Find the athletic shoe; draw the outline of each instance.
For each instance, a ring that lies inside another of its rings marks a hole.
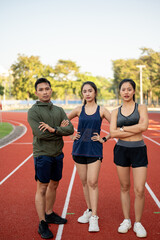
[[[135,222],[134,225],[133,231],[135,232],[137,237],[142,237],[140,238],[147,237],[147,233],[145,229],[140,222]]]
[[[52,212],[52,213],[48,215],[46,214],[45,213],[45,218],[47,223],[59,224],[63,224],[67,223],[67,219],[61,217],[57,214],[54,212]]]
[[[95,215],[96,216],[91,216],[89,220],[89,227],[88,231],[91,232],[98,232],[100,230],[98,225],[98,221],[99,217]]]
[[[48,225],[43,219],[39,224],[38,232],[41,236],[42,238],[47,239],[53,238],[53,235],[51,231],[49,230]]]
[[[88,210],[90,209],[87,209],[83,214],[83,215],[79,217],[77,221],[80,223],[88,223],[89,221],[90,216],[91,218],[92,213],[93,212]]]
[[[127,233],[128,231],[131,227],[131,220],[129,219],[124,219],[124,220],[120,225],[118,229],[118,232],[121,233]]]

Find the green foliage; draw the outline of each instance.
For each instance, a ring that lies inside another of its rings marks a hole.
[[[142,53],[139,59],[127,59],[129,60],[120,59],[113,61],[112,60],[113,65],[114,77],[113,83],[115,87],[115,92],[118,99],[118,91],[119,93],[118,87],[121,80],[125,78],[129,78],[133,79],[136,83],[137,89],[136,93],[136,97],[139,98],[140,86],[140,71],[137,65],[144,65],[147,67],[143,68],[143,94],[145,99],[147,99],[148,103],[151,104],[153,95],[155,96],[155,95],[160,97],[160,52],[155,52],[154,50],[146,48],[141,48]]]
[[[11,68],[12,76],[6,77],[5,80],[0,77],[0,93],[2,96],[4,91],[2,82],[5,83],[5,91],[6,95],[12,94],[16,99],[36,99],[34,85],[36,80],[40,77],[44,77],[48,79],[51,83],[53,92],[52,99],[77,99],[81,98],[81,87],[84,81],[93,81],[97,85],[98,91],[98,100],[106,100],[115,99],[115,97],[119,100],[119,91],[118,87],[121,80],[125,78],[132,78],[136,83],[137,89],[136,93],[136,97],[139,98],[140,86],[140,76],[139,69],[136,65],[144,65],[147,67],[143,69],[143,89],[144,97],[150,104],[154,98],[158,99],[160,96],[160,52],[156,52],[149,48],[142,48],[141,51],[142,51],[141,55],[139,59],[118,59],[112,61],[114,74],[114,79],[106,79],[106,78],[97,76],[97,77],[91,75],[87,73],[80,73],[80,67],[73,61],[60,59],[57,63],[55,67],[48,65],[42,64],[38,56],[32,56],[28,57],[24,55],[19,54],[16,63],[12,64]]]
[[[125,60],[123,59],[119,59],[111,62],[113,62],[113,64],[114,78],[113,83],[115,87],[115,92],[118,97],[119,87],[119,83],[125,78],[130,78],[134,80],[136,83],[138,89],[139,87],[138,72],[137,74],[138,69],[137,69],[136,65],[138,65],[138,60],[132,59]]]
[[[54,78],[59,81],[63,81],[74,80],[72,81],[76,80],[76,75],[79,71],[79,67],[77,66],[75,62],[68,60],[59,60],[54,69]]]
[[[4,93],[4,88],[1,84],[0,86],[0,95],[3,95]]]
[[[99,91],[98,92],[98,99],[101,100],[106,99],[104,100],[109,100],[115,98],[115,96],[114,92],[112,88],[113,83],[107,79],[103,77],[97,77],[97,86]]]
[[[17,62],[11,66],[12,73],[14,81],[13,82],[13,88],[12,93],[16,98],[17,99],[24,99],[35,98],[35,91],[34,86],[35,82],[38,77],[45,77],[49,75],[53,70],[51,67],[43,65],[40,61],[38,56],[34,56],[28,57],[24,55],[20,55],[19,53]]]
[[[146,80],[145,83],[145,91],[150,105],[153,97],[153,95],[159,96],[160,98],[160,52],[156,52],[153,50],[149,48],[141,48],[142,54],[142,55],[140,58],[141,61],[146,67],[144,71],[144,76]]]

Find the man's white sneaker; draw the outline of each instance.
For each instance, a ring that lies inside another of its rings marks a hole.
[[[87,209],[83,214],[83,215],[79,217],[77,221],[80,223],[88,223],[89,221],[90,216],[91,218],[92,213],[93,212],[88,210],[90,209]]]
[[[133,231],[135,232],[137,237],[142,237],[140,238],[147,237],[147,233],[145,229],[140,222],[135,222],[134,225]]]
[[[124,219],[124,220],[120,225],[118,229],[118,232],[121,233],[127,233],[128,231],[131,227],[131,220],[129,219]]]
[[[98,221],[99,217],[97,216],[91,216],[89,220],[89,227],[88,231],[91,232],[98,232],[100,230],[98,225]]]

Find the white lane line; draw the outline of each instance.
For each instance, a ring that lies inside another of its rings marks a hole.
[[[158,130],[154,128],[148,128],[148,130],[151,130],[156,132],[160,132],[160,130]]]
[[[74,165],[73,171],[69,186],[65,202],[64,209],[63,207],[62,217],[65,218],[66,216],[69,204],[71,193],[74,181],[76,172],[76,166]],[[62,235],[64,226],[64,223],[63,225],[59,225],[57,233],[56,238],[55,240],[61,240]]]
[[[146,181],[145,186],[152,197],[159,208],[160,208],[160,202],[156,196],[151,189],[147,183]]]
[[[28,155],[30,156],[28,157],[19,165],[7,176],[0,182],[0,186],[1,185],[12,175],[25,163],[31,158],[33,154],[30,154],[32,155]]]
[[[157,142],[149,137],[148,137],[144,135],[142,136],[147,139],[160,146],[160,143]]]

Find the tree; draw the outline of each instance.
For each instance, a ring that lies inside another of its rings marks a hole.
[[[138,70],[136,66],[137,64],[138,66],[138,60],[134,59],[129,59],[125,60],[123,59],[120,59],[112,61],[113,64],[114,78],[113,82],[115,94],[117,98],[117,104],[119,104],[119,83],[125,78],[129,78],[133,79],[136,83],[138,90],[140,85],[139,83]],[[139,96],[139,91],[136,92],[137,96]]]
[[[157,96],[157,98],[160,98],[160,52],[156,52],[150,48],[141,48],[142,53],[141,54],[140,60],[142,63],[142,64],[146,66],[144,73],[148,83],[146,87],[146,83],[144,86],[148,89],[146,89],[147,100],[149,105],[152,104],[153,99]]]
[[[75,86],[74,82],[78,81],[77,76],[79,72],[79,68],[76,64],[76,63],[70,60],[64,60],[60,59],[57,63],[54,69],[54,80],[56,80],[55,85],[56,86],[54,86],[56,90],[53,89],[53,94],[58,98],[63,98],[61,97],[65,96],[66,103],[68,103],[68,98],[69,98],[73,95],[75,90]]]
[[[98,99],[103,100],[109,100],[115,98],[115,94],[112,87],[112,81],[107,79],[106,78],[97,76],[97,86],[99,90],[99,94]]]
[[[119,83],[122,79],[127,78],[131,78],[135,81],[137,86],[136,97],[138,97],[139,99],[140,81],[139,70],[136,65],[145,65],[146,67],[147,68],[143,68],[143,92],[144,98],[149,105],[152,104],[153,99],[157,98],[157,103],[160,96],[160,52],[156,52],[149,48],[141,48],[142,53],[139,59],[127,59],[129,60],[120,59],[113,61],[114,79],[115,92],[117,95],[117,99],[119,99],[118,96],[118,89]]]
[[[4,92],[4,88],[0,83],[0,95],[3,96]]]
[[[34,86],[35,82],[38,77],[48,77],[51,72],[52,74],[53,70],[49,65],[43,65],[40,61],[39,57],[37,56],[32,56],[28,57],[24,55],[19,54],[18,57],[17,62],[11,66],[12,73],[13,79],[13,88],[12,92],[16,99],[24,99],[35,98],[35,91]],[[50,75],[50,79],[53,80],[53,79]]]

